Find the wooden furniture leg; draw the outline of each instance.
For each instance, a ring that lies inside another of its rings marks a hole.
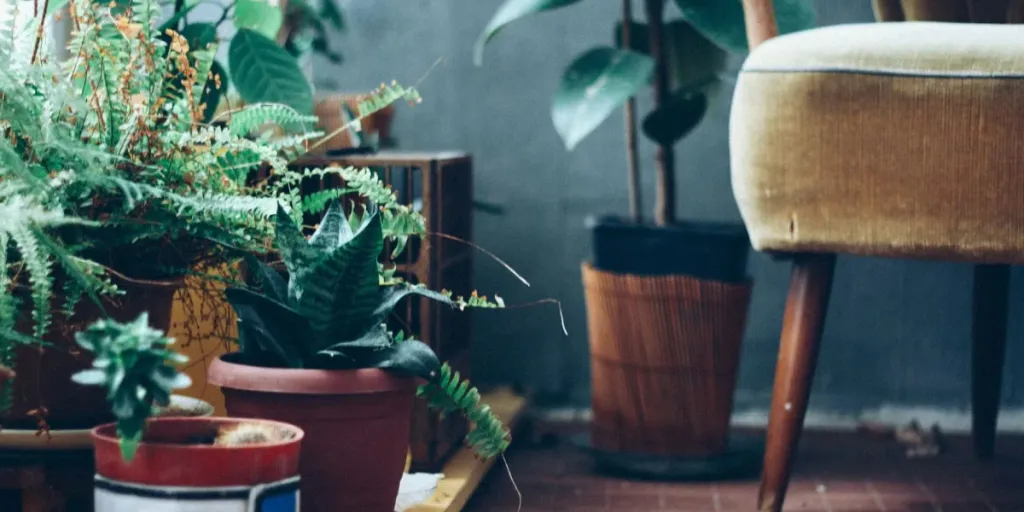
[[[1000,402],[1007,329],[1010,270],[1009,265],[994,265],[976,264],[974,268],[972,319],[972,405],[974,450],[977,458],[986,459],[993,455],[998,413]]]
[[[770,414],[763,471],[757,509],[763,512],[777,512],[781,511],[804,419],[828,303],[835,262],[835,254],[801,254],[795,256],[787,299]]]

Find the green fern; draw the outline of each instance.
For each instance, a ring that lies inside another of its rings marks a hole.
[[[455,307],[462,311],[468,308],[497,309],[505,308],[505,302],[500,296],[495,295],[493,301],[489,300],[487,296],[479,295],[477,291],[473,291],[468,298],[461,296],[453,296],[452,292],[448,290],[442,290],[442,294],[446,297],[451,300]]]
[[[0,332],[14,332],[17,315],[18,305],[15,295],[10,292],[11,282],[9,275],[7,253],[11,238],[5,230],[0,229]],[[13,396],[12,382],[8,378],[0,386],[0,410],[8,410],[12,402]],[[13,362],[14,348],[13,343],[0,343],[0,365],[10,368]]]
[[[418,91],[414,88],[406,88],[394,81],[390,85],[384,84],[370,94],[362,101],[358,104],[359,112],[359,118],[355,122],[385,108],[400,100],[405,100],[412,104],[421,103],[422,99]]]
[[[470,385],[469,380],[463,380],[458,372],[453,372],[449,364],[445,363],[441,367],[437,377],[419,388],[416,394],[425,399],[430,407],[440,411],[444,414],[456,412],[463,414],[473,425],[465,441],[480,458],[490,458],[504,453],[512,440],[508,429],[493,412],[488,405],[481,403],[479,391]]]
[[[315,211],[343,193],[302,200],[296,186],[312,174],[290,173],[287,163],[323,135],[308,130],[316,118],[300,115],[286,106],[259,104],[234,112],[227,126],[204,125],[203,91],[212,69],[213,51],[188,52],[179,34],[158,33],[154,26],[161,9],[157,0],[131,0],[114,4],[91,0],[71,0],[68,59],[32,59],[36,23],[23,23],[25,2],[0,2],[0,247],[0,365],[17,343],[39,343],[55,324],[86,300],[102,304],[104,296],[120,293],[109,276],[162,280],[186,275],[195,267],[208,268],[233,263],[245,255],[266,255],[274,232],[273,215],[282,202],[286,212]],[[349,172],[324,171],[320,175],[339,174],[364,180],[349,191],[382,200],[382,228],[389,238],[408,236],[423,223],[396,201],[383,184]],[[395,85],[372,94],[361,113],[367,115],[402,98],[415,101],[419,94]],[[253,169],[270,168],[270,183],[250,184]],[[268,123],[284,129],[285,136],[253,136]]]
[[[228,124],[230,133],[235,136],[246,136],[263,128],[268,124],[286,128],[297,129],[303,132],[316,125],[319,119],[315,116],[303,115],[287,105],[279,104],[258,103],[249,105],[230,113]]]
[[[313,192],[306,194],[301,197],[301,204],[300,208],[303,213],[318,213],[324,211],[329,204],[350,194],[349,190],[341,188],[333,188]]]

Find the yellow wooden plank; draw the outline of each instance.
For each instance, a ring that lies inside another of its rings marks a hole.
[[[196,281],[190,279],[185,282],[188,287],[176,296],[172,306],[171,325],[168,335],[176,339],[175,348],[189,359],[183,370],[192,380],[192,386],[175,393],[204,400],[213,405],[217,416],[226,416],[223,395],[218,387],[207,383],[207,369],[214,360],[229,349],[228,343],[222,336],[237,336],[237,331],[232,308],[219,293],[203,292],[195,286]]]
[[[484,461],[477,459],[470,448],[463,447],[446,463],[442,471],[444,475],[432,497],[422,504],[410,508],[406,512],[460,512],[479,485],[483,478],[494,463],[495,459]],[[526,407],[526,399],[507,389],[500,389],[482,395],[482,401],[490,406],[497,416],[512,429]]]

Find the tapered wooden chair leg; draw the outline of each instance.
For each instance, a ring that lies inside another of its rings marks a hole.
[[[802,254],[795,256],[787,299],[768,428],[765,458],[757,509],[764,512],[781,512],[804,419],[827,308],[835,262],[835,254]]]
[[[990,458],[993,454],[1001,392],[1007,329],[1010,270],[1009,265],[978,265],[974,266],[974,278],[972,316],[972,403],[974,454],[981,459]]]

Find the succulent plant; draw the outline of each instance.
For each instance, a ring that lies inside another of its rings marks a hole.
[[[171,391],[191,386],[191,380],[187,375],[180,373],[174,365],[186,362],[188,358],[170,349],[175,340],[165,337],[164,333],[149,326],[148,314],[144,312],[134,322],[122,323],[108,319],[98,320],[83,331],[76,333],[76,341],[83,348],[94,354],[93,368],[81,371],[72,376],[72,380],[80,385],[105,386],[115,418],[123,456],[127,461],[132,459],[142,438],[146,421],[156,410],[156,406],[167,407],[170,403]]]

